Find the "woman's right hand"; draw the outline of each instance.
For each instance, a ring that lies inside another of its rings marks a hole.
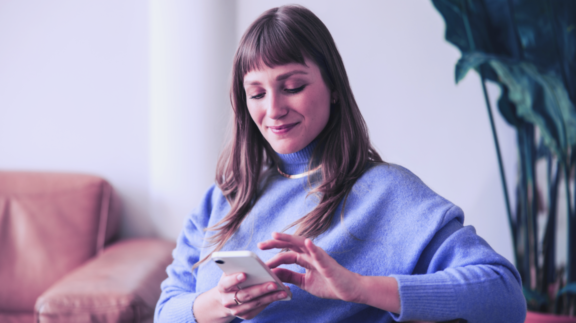
[[[236,274],[228,275],[223,274],[217,286],[209,291],[199,296],[194,303],[193,311],[195,317],[198,322],[228,322],[237,317],[244,319],[249,319],[253,318],[272,302],[286,298],[287,296],[286,292],[277,288],[276,284],[272,282],[251,286],[240,290],[237,285],[244,281],[247,276],[243,273]],[[215,306],[221,310],[214,312]],[[238,301],[238,305],[234,299]]]

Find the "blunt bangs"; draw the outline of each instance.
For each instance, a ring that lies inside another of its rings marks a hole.
[[[298,37],[298,32],[289,26],[276,15],[280,13],[273,13],[254,27],[249,33],[245,35],[244,44],[238,54],[239,71],[238,76],[243,78],[249,71],[262,69],[262,63],[271,68],[291,63],[299,63],[305,65],[304,55],[312,57],[306,50],[307,46],[302,43],[302,37]]]

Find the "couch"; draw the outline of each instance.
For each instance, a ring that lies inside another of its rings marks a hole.
[[[165,268],[172,261],[171,252],[176,245],[172,242],[156,239],[134,239],[118,241],[121,208],[118,197],[108,182],[97,176],[81,174],[35,172],[12,172],[0,171],[0,322],[152,322],[155,305],[160,295],[160,282],[166,278]]]

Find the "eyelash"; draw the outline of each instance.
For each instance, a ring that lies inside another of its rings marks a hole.
[[[291,94],[294,94],[302,91],[306,86],[307,85],[304,85],[297,88],[293,89],[285,89],[285,91]]]
[[[283,90],[285,91],[289,94],[295,94],[300,92],[307,86],[305,85],[304,85],[297,88],[291,89],[287,89]],[[263,93],[252,96],[251,95],[250,99],[260,99],[263,97],[264,93]]]

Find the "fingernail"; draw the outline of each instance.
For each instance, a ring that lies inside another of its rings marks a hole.
[[[271,291],[277,288],[276,287],[274,284],[270,284],[267,289],[270,291]]]
[[[282,293],[279,293],[277,298],[279,299],[283,299],[287,297],[286,293],[284,292],[280,292]]]
[[[238,276],[237,274],[237,279],[238,281],[242,281],[244,278],[244,274],[239,274]]]

